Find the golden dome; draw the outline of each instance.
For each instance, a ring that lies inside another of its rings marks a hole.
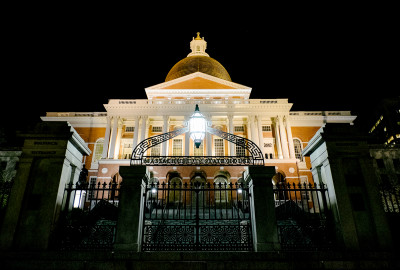
[[[228,73],[224,67],[216,60],[208,56],[190,56],[181,60],[173,66],[167,75],[165,81],[169,81],[181,77],[191,74],[191,73],[200,72],[219,78],[229,81],[232,81]]]

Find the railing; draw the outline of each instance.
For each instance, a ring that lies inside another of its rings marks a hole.
[[[62,210],[56,232],[55,239],[56,248],[64,250],[81,250],[112,249],[115,239],[117,220],[119,197],[120,190],[118,184],[112,182],[100,184],[100,181],[97,185],[79,184],[68,184],[65,189],[63,200]]]
[[[4,216],[8,205],[9,199],[14,181],[4,181],[0,182],[0,227],[3,222]]]
[[[251,251],[253,247],[251,233],[250,218],[249,191],[248,187],[237,184],[223,184],[197,183],[171,184],[162,183],[147,186],[145,196],[145,207],[143,223],[142,251]]]
[[[399,215],[400,213],[400,185],[384,184],[386,185],[382,184],[380,186],[380,193],[384,210],[386,213],[391,214]]]
[[[275,206],[278,230],[278,234],[282,249],[287,250],[328,250],[333,248],[333,235],[332,230],[333,226],[327,189],[324,185],[319,186],[308,184],[281,184],[274,186]]]

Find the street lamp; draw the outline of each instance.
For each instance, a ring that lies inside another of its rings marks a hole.
[[[204,116],[200,113],[198,105],[196,103],[195,111],[192,115],[189,120],[189,128],[190,136],[194,142],[196,148],[200,148],[199,147],[201,143],[204,138],[206,130],[206,120]]]

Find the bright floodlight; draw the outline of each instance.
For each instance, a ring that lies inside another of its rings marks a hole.
[[[202,114],[200,113],[198,105],[196,103],[195,111],[191,117],[189,121],[189,126],[190,136],[194,142],[196,148],[200,148],[199,147],[201,143],[204,138],[206,130],[206,120]]]

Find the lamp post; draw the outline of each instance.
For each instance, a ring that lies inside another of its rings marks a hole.
[[[196,104],[195,110],[189,120],[189,128],[190,136],[194,142],[194,143],[197,149],[200,145],[205,136],[206,128],[206,120],[203,114],[201,114],[199,110],[199,106]]]

